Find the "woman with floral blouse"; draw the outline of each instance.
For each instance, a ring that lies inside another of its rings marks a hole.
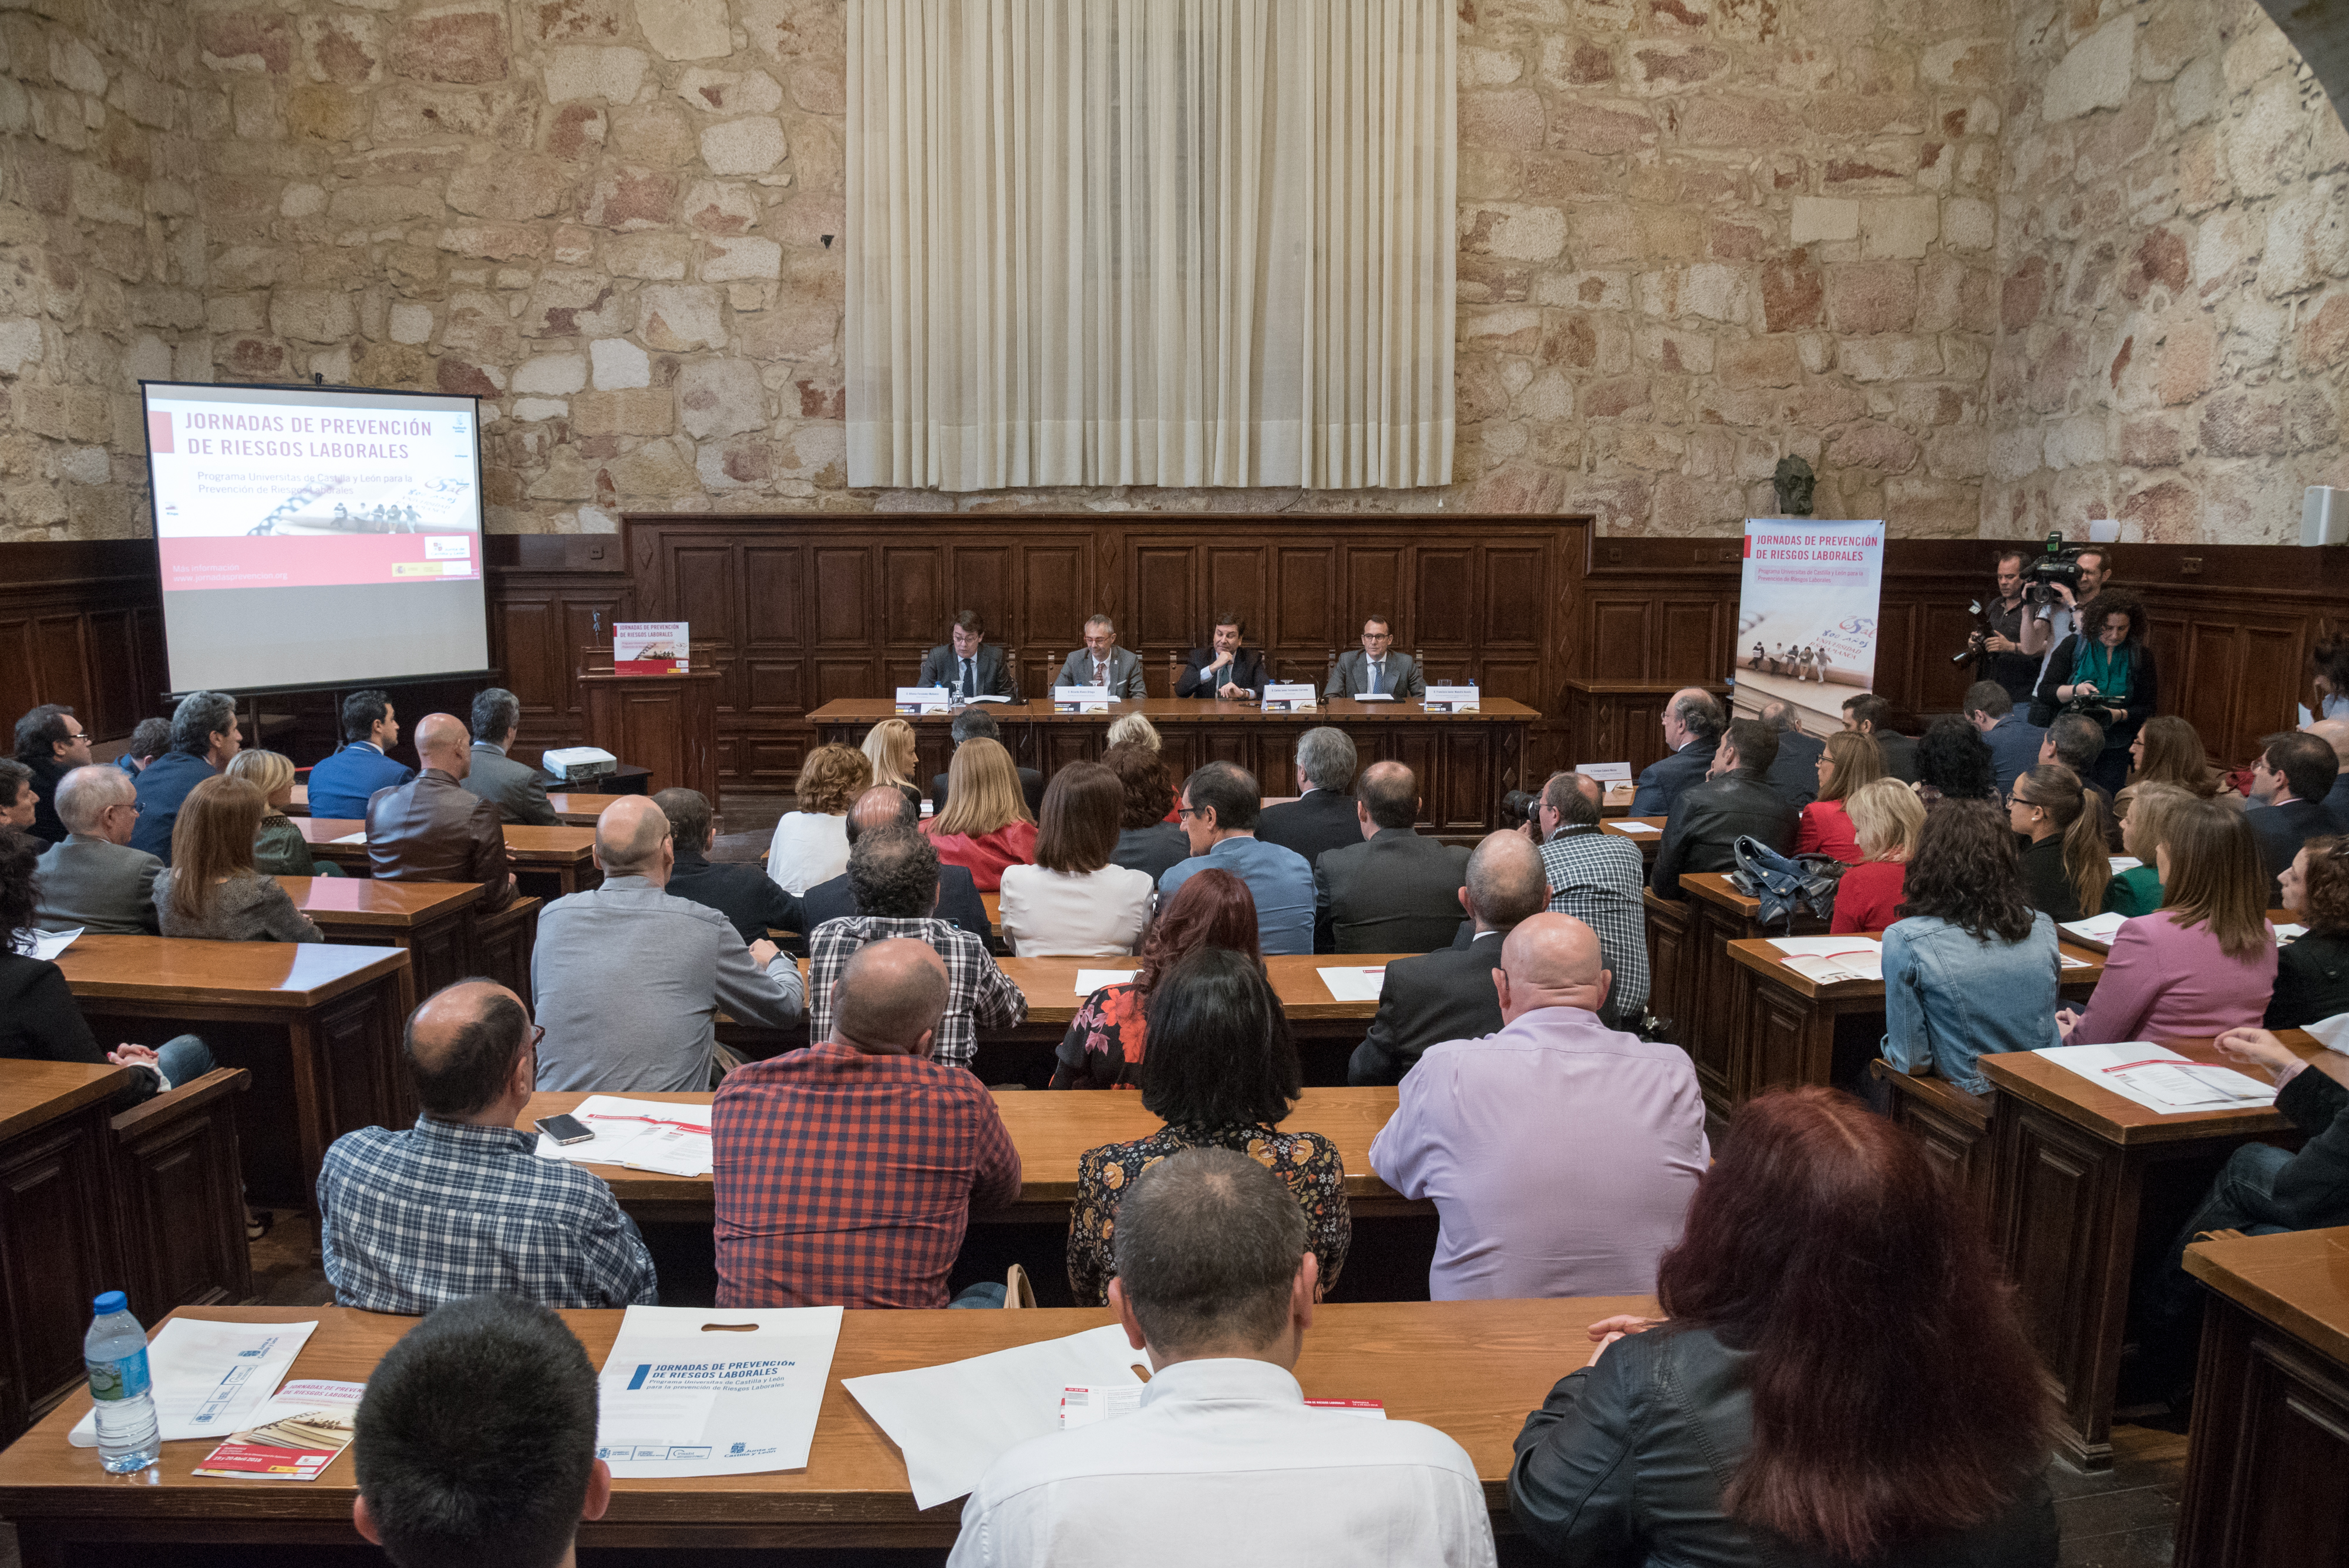
[[[1204,948],[1176,961],[1150,991],[1146,1007],[1150,1047],[1139,1074],[1143,1105],[1167,1124],[1147,1138],[1091,1149],[1081,1158],[1067,1256],[1072,1293],[1078,1304],[1103,1305],[1112,1276],[1115,1214],[1122,1194],[1149,1166],[1184,1148],[1208,1147],[1233,1148],[1264,1164],[1295,1193],[1307,1218],[1309,1241],[1318,1258],[1322,1293],[1335,1287],[1350,1245],[1350,1220],[1339,1150],[1319,1133],[1278,1131],[1301,1090],[1301,1071],[1286,1018],[1257,957],[1220,948]]]
[[[1261,963],[1256,907],[1247,886],[1233,873],[1212,868],[1193,875],[1160,911],[1142,947],[1142,963],[1132,980],[1096,989],[1079,1010],[1058,1049],[1052,1088],[1138,1088],[1145,1033],[1144,1007],[1154,983],[1190,952],[1205,948],[1227,949]]]

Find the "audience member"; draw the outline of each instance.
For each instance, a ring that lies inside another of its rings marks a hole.
[[[1702,1096],[1687,1052],[1608,1028],[1599,1015],[1609,985],[1595,933],[1573,918],[1541,912],[1523,921],[1506,938],[1495,978],[1504,1028],[1480,1039],[1455,1038],[1430,1045],[1402,1082],[1398,1109],[1371,1144],[1371,1163],[1402,1198],[1434,1201],[1441,1223],[1429,1291],[1435,1300],[1643,1294],[1653,1288],[1657,1261],[1679,1236],[1684,1211],[1709,1159]]]
[[[2054,711],[2083,711],[2104,727],[2105,738],[2088,776],[2109,794],[2126,783],[2131,745],[2141,726],[2158,706],[2158,673],[2150,648],[2144,642],[2147,627],[2143,602],[2127,590],[2106,589],[2085,611],[2092,618],[2086,635],[2076,631],[2054,649],[2042,679],[2037,701]]]
[[[1880,947],[1888,1024],[1881,1053],[1893,1067],[1914,1075],[1932,1072],[1969,1093],[1987,1096],[1991,1087],[1975,1065],[1980,1055],[2044,1048],[2059,1043],[2053,1018],[2059,1001],[2060,955],[2054,921],[2033,906],[2018,866],[2013,835],[1989,803],[1956,802],[1926,816],[1905,878],[1901,916],[1885,929]]]
[[[133,1067],[130,1082],[111,1103],[117,1112],[213,1070],[213,1058],[199,1037],[180,1035],[158,1050],[125,1043],[110,1053],[102,1051],[57,964],[23,951],[8,938],[32,928],[36,898],[36,880],[40,842],[19,831],[0,828],[0,1059],[25,1059]]]
[[[1052,1088],[1137,1088],[1147,1034],[1146,1004],[1155,982],[1192,952],[1210,946],[1241,953],[1260,964],[1256,909],[1246,885],[1231,872],[1212,868],[1190,877],[1160,911],[1143,945],[1140,964],[1132,980],[1096,988],[1081,1007],[1059,1045]]]
[[[419,1314],[445,1303],[481,1294],[517,1296],[558,1308],[610,1308],[657,1300],[656,1268],[638,1231],[602,1179],[568,1161],[538,1158],[536,1134],[516,1128],[536,1086],[538,1030],[516,993],[492,981],[471,978],[443,988],[415,1011],[404,1033],[403,1055],[420,1110],[407,1132],[370,1126],[341,1136],[326,1152],[316,1186],[323,1266],[340,1306],[376,1313]]]
[[[1461,897],[1468,852],[1416,832],[1421,799],[1415,774],[1404,764],[1386,760],[1363,770],[1355,790],[1361,843],[1326,850],[1314,867],[1317,952],[1425,952],[1449,944],[1460,927]]]
[[[1185,783],[1182,801],[1183,826],[1193,854],[1161,875],[1159,885],[1162,899],[1177,892],[1186,879],[1209,867],[1231,871],[1248,887],[1259,921],[1259,946],[1266,955],[1310,953],[1314,949],[1316,891],[1314,868],[1298,853],[1255,838],[1261,797],[1254,776],[1235,764],[1217,761],[1195,770]]]
[[[1713,757],[1713,774],[1705,783],[1685,792],[1672,810],[1658,852],[1650,886],[1659,897],[1678,900],[1686,898],[1679,882],[1682,872],[1715,872],[1733,869],[1735,840],[1745,835],[1781,853],[1792,848],[1796,834],[1796,812],[1767,786],[1766,774],[1775,758],[1775,734],[1758,721],[1740,720],[1731,722]]]
[[[1316,867],[1326,850],[1357,846],[1362,837],[1356,801],[1350,793],[1358,766],[1358,754],[1352,740],[1343,730],[1323,725],[1306,731],[1298,740],[1293,759],[1299,798],[1264,807],[1257,829],[1258,839],[1294,851]]]
[[[2306,929],[2303,934],[2279,948],[2275,987],[2261,1021],[2269,1030],[2298,1028],[2349,1011],[2349,839],[2329,836],[2312,839],[2301,848],[2282,879],[2282,904]]]
[[[551,1310],[507,1296],[484,1295],[440,1306],[393,1345],[367,1377],[356,1421],[354,1526],[396,1568],[465,1568],[493,1563],[517,1568],[573,1568],[577,1525],[602,1518],[612,1492],[609,1467],[597,1454],[596,1374],[583,1345]]]
[[[1173,964],[1153,986],[1147,1001],[1148,1048],[1140,1071],[1141,1104],[1166,1125],[1148,1137],[1092,1149],[1081,1157],[1067,1253],[1071,1284],[1078,1305],[1102,1305],[1113,1268],[1111,1245],[1119,1200],[1147,1167],[1183,1148],[1213,1147],[1236,1149],[1263,1163],[1290,1189],[1304,1211],[1322,1290],[1334,1288],[1345,1262],[1351,1234],[1342,1159],[1333,1143],[1317,1133],[1278,1131],[1301,1091],[1301,1070],[1285,1014],[1257,959],[1227,949],[1201,946]]]
[[[1104,734],[1104,750],[1125,746],[1138,747],[1154,754],[1162,751],[1163,743],[1161,736],[1146,716],[1137,710],[1122,714],[1112,722]]]
[[[2240,807],[2248,804],[2225,774],[2210,764],[2200,736],[2189,722],[2175,715],[2158,715],[2147,719],[2130,745],[2131,786],[2149,783],[2170,784],[2186,790],[2198,798],[2222,798]],[[2344,737],[2349,737],[2349,723],[2341,726]],[[2330,738],[2319,736],[2330,747]]]
[[[1120,832],[1111,863],[1148,874],[1154,886],[1167,869],[1190,855],[1190,845],[1181,825],[1166,820],[1174,808],[1174,792],[1164,761],[1156,750],[1135,744],[1112,745],[1103,753],[1102,763],[1117,776],[1122,789]]]
[[[833,985],[857,950],[868,943],[900,937],[925,942],[938,952],[947,971],[950,990],[932,1054],[943,1064],[968,1068],[975,1056],[978,1027],[1009,1028],[1025,1021],[1026,997],[999,970],[981,937],[936,917],[940,866],[930,839],[899,826],[862,830],[851,854],[848,872],[857,913],[850,918],[828,919],[810,932],[810,1040],[831,1039]]]
[[[1112,863],[1125,794],[1117,774],[1102,764],[1080,762],[1060,767],[1048,785],[1040,826],[1035,843],[1035,864],[1006,867],[1001,874],[999,911],[1004,939],[1015,955],[1121,956],[1133,953],[1148,920],[1155,891],[1154,877]]]
[[[2080,713],[2058,714],[2045,731],[2036,765],[2059,764],[2071,770],[2085,790],[2098,801],[2108,833],[2108,850],[2118,850],[2117,825],[2118,813],[2115,794],[2095,782],[2092,772],[2103,747],[2104,731],[2097,722]]]
[[[2315,721],[2302,726],[2303,732],[2316,736],[2333,750],[2339,769],[2334,784],[2323,802],[2338,831],[2349,831],[2349,720],[2328,718]]]
[[[2002,793],[1995,783],[1996,763],[1989,746],[1971,724],[1951,714],[1932,721],[1917,747],[1919,778],[1914,787],[1918,798],[1929,811],[1946,799],[1960,798],[1998,802]]]
[[[115,761],[115,766],[135,780],[147,765],[169,750],[171,725],[169,720],[150,716],[140,721],[134,727],[125,750]]]
[[[2082,787],[2078,775],[2061,764],[2041,764],[2019,777],[2008,794],[2010,827],[2028,843],[2020,851],[2019,867],[2032,903],[2061,924],[2095,915],[2103,909],[2112,875],[2102,818],[2103,800]]]
[[[1846,802],[1855,831],[1859,859],[1837,881],[1830,934],[1881,930],[1898,919],[1904,895],[1905,873],[1928,812],[1914,791],[1888,777],[1866,784]],[[1947,796],[1943,803],[1962,797]]]
[[[2312,671],[2313,692],[2318,701],[2318,711],[2322,718],[2349,721],[2349,636],[2320,636],[2312,649]]]
[[[1964,717],[1981,733],[1992,754],[1994,789],[2002,795],[2019,775],[2039,763],[2045,732],[2029,722],[2005,688],[1994,680],[1982,680],[1969,687],[1961,701]]]
[[[720,1085],[711,1109],[719,1307],[938,1308],[950,1304],[1000,1305],[1002,1283],[951,1304],[947,1282],[972,1214],[1007,1207],[1020,1192],[1020,1162],[989,1092],[970,1072],[933,1060],[951,992],[947,962],[925,940],[881,938],[856,948],[826,993],[829,1030],[812,1046],[739,1067]]]
[[[171,732],[171,751],[150,763],[137,777],[138,821],[129,842],[131,846],[154,855],[169,865],[177,815],[187,794],[204,779],[218,775],[241,747],[241,733],[234,701],[224,693],[200,691],[182,699],[174,711]]]
[[[1599,782],[1578,773],[1553,774],[1544,787],[1538,818],[1544,836],[1541,853],[1549,896],[1548,911],[1578,918],[1598,933],[1603,963],[1614,978],[1600,1015],[1609,1027],[1640,1033],[1646,1021],[1651,985],[1643,897],[1648,870],[1637,848],[1627,839],[1600,831],[1602,792]]]
[[[254,841],[254,868],[264,876],[342,876],[339,867],[314,860],[307,840],[287,814],[297,773],[290,758],[271,750],[241,750],[227,764],[226,775],[248,782],[264,795],[264,810]]]
[[[673,864],[665,888],[669,895],[713,909],[722,915],[745,944],[766,939],[770,929],[803,932],[802,900],[781,888],[758,863],[711,862],[707,857],[716,839],[715,819],[709,800],[698,791],[676,786],[657,792],[651,798],[667,821],[674,847]]]
[[[1009,752],[999,742],[981,737],[966,742],[954,753],[949,771],[951,783],[946,805],[921,830],[931,839],[942,862],[968,867],[980,891],[999,891],[1005,868],[1033,863],[1038,834],[1036,818],[1025,800]]]
[[[1663,1320],[1614,1317],[1591,1325],[1595,1359],[1560,1382],[1520,1433],[1508,1484],[1511,1513],[1535,1546],[1560,1563],[1996,1564],[2000,1568],[2054,1568],[2060,1532],[2044,1475],[2054,1417],[2045,1378],[1975,1210],[1912,1136],[1832,1089],[1807,1087],[1762,1094],[1737,1112],[1725,1151],[1699,1184],[1683,1237],[1663,1259],[1657,1283]]]
[[[2251,802],[2259,808],[2246,813],[2267,880],[2267,904],[2271,907],[2279,900],[2281,874],[2307,839],[2334,832],[2336,826],[2323,803],[2335,784],[2340,766],[2330,746],[2319,737],[2298,732],[2287,732],[2264,737],[2261,754],[2251,770]]]
[[[1541,854],[1521,835],[1503,829],[1486,836],[1470,857],[1459,901],[1469,916],[1474,936],[1465,943],[1391,961],[1385,966],[1378,1010],[1349,1064],[1348,1083],[1358,1085],[1400,1083],[1428,1047],[1445,1040],[1480,1037],[1500,1031],[1504,1023],[1495,975],[1506,937],[1524,920],[1542,911],[1547,891]]]
[[[0,759],[0,830],[12,830],[29,836],[41,805],[29,767],[13,759]]]
[[[466,790],[496,806],[503,824],[547,826],[557,826],[559,819],[548,797],[543,772],[511,757],[519,732],[521,703],[512,692],[493,686],[478,693],[470,710],[470,765],[461,781]]]
[[[1041,1563],[1409,1563],[1438,1568],[1488,1568],[1495,1560],[1482,1488],[1468,1455],[1447,1435],[1413,1421],[1335,1419],[1307,1407],[1293,1371],[1322,1285],[1303,1217],[1278,1180],[1243,1153],[1199,1147],[1159,1160],[1135,1181],[1121,1206],[1108,1297],[1133,1347],[1146,1354],[1152,1373],[1136,1412],[1080,1430],[1050,1433],[1009,1449],[986,1470],[966,1504],[949,1568],[999,1568]]]
[[[1919,781],[1915,740],[1893,728],[1891,705],[1885,698],[1869,692],[1846,699],[1841,706],[1846,731],[1856,731],[1873,737],[1878,746],[1884,773],[1909,784]]]
[[[2163,893],[2156,851],[2164,837],[2168,818],[2178,808],[2194,802],[2197,797],[2187,790],[2169,784],[2144,783],[2126,788],[2127,814],[2122,827],[2124,853],[2140,863],[2114,876],[2105,893],[2106,910],[2129,917],[2149,914],[2162,906]]]
[[[2049,585],[2052,597],[2038,604],[2023,625],[2023,651],[2041,657],[2042,662],[2034,677],[2032,721],[2044,726],[2051,722],[2054,708],[2042,702],[2038,689],[2053,665],[2057,648],[2076,631],[2095,627],[2095,603],[2114,575],[2113,553],[2108,547],[2097,546],[2082,550],[2076,558],[2080,575],[2075,587],[2060,582]]]
[[[813,886],[843,873],[849,856],[845,817],[851,805],[871,784],[871,768],[861,752],[843,744],[819,745],[806,755],[795,781],[797,809],[782,815],[772,830],[766,875],[786,892],[799,898]]]
[[[1496,826],[1499,829],[1517,834],[1531,843],[1537,843],[1539,798],[1537,793],[1514,789],[1504,793],[1498,808]]]
[[[466,725],[452,715],[432,712],[418,722],[413,738],[423,770],[409,782],[377,791],[365,808],[367,852],[373,875],[378,880],[481,884],[484,891],[476,914],[493,914],[507,908],[516,895],[498,807],[461,788],[471,761]]]
[[[721,1009],[742,1024],[781,1030],[799,1023],[804,992],[795,962],[764,938],[745,945],[723,913],[666,891],[675,861],[673,833],[660,806],[646,796],[619,796],[605,808],[597,822],[593,857],[605,877],[599,887],[553,900],[542,912],[531,961],[534,1007],[542,1024],[538,1088],[550,1091],[697,1092],[710,1087],[716,1044],[714,1016]]]
[[[2115,937],[2085,1012],[2058,1012],[2058,1023],[2067,1044],[2101,1044],[2210,1035],[2260,1020],[2274,990],[2278,962],[2254,842],[2245,815],[2214,800],[2184,805],[2168,817],[2157,857],[2166,898],[2160,911],[2125,921]]]
[[[57,844],[67,835],[55,805],[58,786],[67,773],[91,763],[90,739],[69,707],[52,703],[36,706],[19,718],[15,726],[15,759],[28,768],[36,805],[29,833],[45,844]]]
[[[1869,736],[1847,729],[1828,736],[1816,763],[1816,799],[1801,808],[1794,844],[1796,853],[1826,855],[1847,865],[1857,863],[1860,853],[1845,801],[1860,788],[1885,776],[1881,751]]]
[[[244,780],[221,776],[201,781],[184,799],[175,826],[171,864],[157,875],[151,891],[162,936],[224,940],[325,941],[324,933],[295,908],[283,886],[254,869],[254,843],[265,806],[260,792]]]
[[[970,872],[966,867],[941,864],[938,867],[938,892],[934,917],[979,938],[991,952],[1002,951],[993,923]],[[850,809],[847,830],[853,857],[854,846],[864,832],[899,826],[918,836],[921,819],[917,803],[907,801],[887,785],[879,785],[865,791]],[[844,868],[841,875],[811,888],[802,898],[798,929],[807,937],[829,920],[851,918],[866,911],[860,909],[851,875]]]
[[[369,801],[378,791],[411,782],[416,772],[387,756],[388,748],[398,742],[400,732],[394,706],[382,690],[369,690],[352,693],[342,704],[340,714],[344,742],[335,753],[311,766],[307,785],[309,808],[316,818],[364,819]]]
[[[1797,812],[1817,798],[1817,764],[1826,742],[1802,730],[1799,713],[1790,702],[1774,700],[1762,707],[1757,717],[1775,732],[1779,748],[1767,777],[1771,787]]]
[[[1718,701],[1701,688],[1685,688],[1674,693],[1666,705],[1661,722],[1669,753],[1640,773],[1630,813],[1630,816],[1669,815],[1682,792],[1710,778],[1716,749],[1727,723]]]
[[[900,718],[889,718],[878,722],[867,731],[861,748],[870,768],[873,786],[889,786],[904,792],[916,806],[917,817],[923,794],[911,779],[919,763],[916,733],[912,726]]]
[[[949,734],[957,750],[971,740],[985,739],[1001,743],[1000,730],[992,713],[984,706],[971,706],[957,712],[950,722]],[[1040,772],[1021,765],[1016,769],[1021,797],[1032,820],[1040,811],[1045,781]],[[932,775],[931,791],[934,811],[944,811],[948,798],[951,777],[951,758],[947,771]],[[1112,745],[1120,742],[1112,738],[1105,742]]]
[[[137,819],[135,785],[130,776],[113,767],[95,766],[72,770],[58,785],[56,805],[68,835],[40,855],[36,869],[37,905],[32,924],[45,930],[81,929],[96,934],[155,934],[160,928],[151,889],[163,863],[155,857],[127,846]]]

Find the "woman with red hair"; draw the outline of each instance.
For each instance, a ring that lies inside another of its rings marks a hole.
[[[1569,1563],[1848,1564],[2042,1568],[2055,1563],[2059,1532],[2044,1477],[2053,1421],[2049,1394],[1979,1220],[1946,1183],[1915,1138],[1837,1091],[1808,1087],[1759,1096],[1735,1116],[1725,1152],[1698,1187],[1682,1241],[1660,1264],[1661,1323],[1619,1316],[1591,1325],[1599,1347],[1590,1365],[1565,1377],[1520,1433],[1509,1483],[1512,1516],[1545,1552]]]
[[[1145,1036],[1144,1005],[1154,983],[1185,956],[1202,948],[1222,948],[1243,953],[1262,967],[1256,905],[1245,883],[1230,872],[1211,868],[1194,874],[1161,909],[1143,945],[1141,964],[1131,981],[1114,983],[1093,992],[1074,1017],[1058,1050],[1052,1088],[1131,1088],[1137,1087]]]

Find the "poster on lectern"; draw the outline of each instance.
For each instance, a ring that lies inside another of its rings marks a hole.
[[[1823,735],[1841,727],[1843,701],[1872,689],[1878,639],[1884,528],[1881,521],[1826,521],[1763,517],[1745,522],[1732,704],[1737,716],[1752,717],[1775,700],[1795,703],[1806,732]]]

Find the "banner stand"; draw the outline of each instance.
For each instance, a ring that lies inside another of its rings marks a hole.
[[[1806,733],[1823,736],[1842,728],[1842,704],[1854,695],[1872,691],[1878,627],[1884,529],[1881,522],[1759,518],[1746,521],[1733,681],[1733,716],[1755,718],[1765,704],[1782,700],[1793,704]]]

